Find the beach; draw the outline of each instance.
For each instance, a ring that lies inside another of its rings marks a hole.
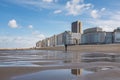
[[[51,80],[49,79],[56,80],[99,80],[120,80],[120,75],[119,77],[120,71],[120,51],[119,49],[120,45],[116,44],[112,44],[108,45],[82,45],[68,46],[67,53],[65,50],[64,52],[64,47],[58,47],[42,48],[38,50],[0,50],[0,79],[3,80],[41,80],[39,79],[46,80]],[[58,79],[54,78],[54,76],[58,76]]]
[[[67,49],[69,51],[73,51],[86,52],[101,52],[105,53],[104,52],[110,53],[114,52],[112,53],[119,53],[120,51],[119,47],[120,49],[120,44],[99,44],[101,45],[97,44],[99,45],[76,45],[68,46]],[[63,46],[59,46],[57,47],[49,47],[43,48],[39,48],[37,49],[44,50],[60,50],[64,51],[65,49],[65,47]]]
[[[91,68],[94,68],[98,66],[116,66],[116,67],[120,66],[120,64],[114,63],[107,63],[101,62],[99,63],[92,63],[86,64],[82,63],[78,65],[76,62],[74,65],[72,64],[61,66],[55,67],[57,66],[51,67],[43,67],[45,68],[39,67],[1,67],[0,70],[0,77],[1,75],[0,79],[3,80],[12,80],[11,76],[12,77],[18,76],[22,75],[29,74],[42,71],[47,70],[63,69],[74,69],[78,68],[76,69],[80,68],[78,69],[83,68],[90,68],[91,65]],[[119,80],[120,78],[119,73],[120,75],[120,69],[114,68],[116,69],[105,70],[97,72],[94,74],[90,74],[85,76],[81,76],[79,77],[80,79],[78,80],[85,80],[83,79],[87,80],[91,79],[92,80],[102,80],[100,79],[104,80],[108,80],[106,79],[109,78],[109,80],[114,80],[112,79],[117,80]],[[41,78],[40,76],[39,79],[36,80],[42,79]],[[16,78],[15,80],[17,80]]]

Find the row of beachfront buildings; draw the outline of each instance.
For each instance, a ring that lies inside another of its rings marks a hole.
[[[83,24],[79,21],[75,21],[77,22],[73,22],[71,27],[71,31],[66,31],[62,33],[55,35],[52,36],[48,38],[41,40],[36,43],[36,47],[38,48],[43,47],[51,47],[60,46],[69,45],[73,45],[88,44],[107,44],[116,43],[120,43],[120,28],[115,29],[113,32],[106,32],[102,30],[102,28],[97,27],[93,28],[85,29],[82,34],[82,25],[80,24]]]

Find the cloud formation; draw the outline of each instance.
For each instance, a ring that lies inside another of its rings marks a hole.
[[[58,4],[54,4],[58,2],[58,0],[9,0],[10,3],[11,1],[11,3],[19,5],[33,10],[38,10],[47,9],[58,9],[57,5]],[[57,7],[57,8],[56,8],[56,7]]]
[[[67,2],[66,5],[66,10],[68,11],[67,14],[70,15],[75,15],[73,16],[79,15],[85,10],[87,10],[91,8],[92,6],[93,5],[89,3],[87,4],[82,3],[85,1],[83,0],[71,0]]]
[[[102,8],[101,10],[97,10],[95,9],[91,11],[91,17],[95,19],[100,18],[103,14],[106,9],[107,8]]]
[[[98,10],[92,10],[91,12],[91,16],[94,18],[96,18],[100,17],[98,13]]]
[[[36,36],[32,36],[34,35],[28,36],[1,36],[0,41],[0,45],[1,43],[0,48],[26,48],[35,47],[36,42],[40,40],[40,39],[44,39],[44,35],[40,34],[42,35]]]
[[[11,28],[18,28],[18,25],[15,19],[13,19],[8,22],[8,26]]]
[[[92,19],[93,18],[88,19],[88,23],[87,21],[88,24],[92,24],[94,28],[95,26],[103,28],[104,31],[110,31],[108,32],[112,31],[118,27],[120,27],[120,22],[119,24],[120,18],[119,20],[120,14],[120,12],[118,11],[114,12],[106,12],[104,15],[108,18],[104,19],[105,18]],[[102,10],[102,9],[101,8],[101,10]]]
[[[50,3],[54,1],[52,0],[41,0],[44,2]]]
[[[58,14],[62,12],[62,10],[56,10],[55,9],[54,14]]]
[[[29,29],[33,29],[33,25],[29,25],[28,27]]]
[[[42,34],[38,31],[32,31],[32,35],[37,38],[39,38],[39,40],[45,39],[45,35]]]

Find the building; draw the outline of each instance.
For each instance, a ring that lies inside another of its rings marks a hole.
[[[96,27],[95,28],[91,28],[84,30],[84,34],[83,32],[82,37],[81,43],[84,44],[101,44],[105,43],[106,33],[107,32],[102,31],[102,28]]]
[[[36,48],[41,48],[41,43],[43,42],[39,41],[36,43]]]
[[[45,47],[49,47],[50,45],[50,40],[51,39],[47,38],[45,40]]]
[[[65,36],[66,36],[65,41],[66,39],[65,44],[70,45],[77,45],[81,43],[81,33],[74,33],[70,31],[66,31]]]
[[[49,38],[49,46],[51,47],[55,47],[57,43],[56,35],[55,35]]]
[[[113,43],[113,32],[106,32],[105,43],[105,44],[109,44]]]
[[[89,33],[98,32],[102,32],[102,28],[96,27],[92,28],[89,28],[84,30],[84,34]]]
[[[112,41],[115,43],[120,43],[120,27],[116,29],[115,29],[113,33],[114,40]]]
[[[116,29],[112,32],[108,32],[102,31],[102,28],[97,27],[85,29],[83,32],[83,35],[82,32],[82,25],[80,21],[75,21],[77,22],[73,22],[71,26],[71,31],[66,31],[56,35],[54,35],[50,37],[37,42],[36,45],[37,48],[42,47],[52,47],[59,46],[63,46],[67,44],[67,45],[71,45],[86,44],[107,44],[116,43],[120,43],[120,27]]]
[[[69,45],[74,45],[72,44],[76,45],[74,44],[80,44],[81,34],[79,33],[73,33],[70,31],[66,31],[62,33],[61,33],[57,35],[56,34],[57,41],[57,45],[55,46],[62,46],[66,44]]]
[[[77,22],[73,22],[71,27],[71,31],[74,33],[82,33],[82,23],[79,21],[75,21]]]
[[[56,34],[57,46],[61,46],[64,45],[65,40],[64,42],[65,38],[64,40],[64,33],[65,32],[61,33],[57,35]]]

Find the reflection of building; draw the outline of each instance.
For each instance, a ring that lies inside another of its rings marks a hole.
[[[72,25],[71,29],[73,33],[82,33],[82,23],[79,21],[75,21],[77,22],[73,22]]]
[[[82,73],[82,69],[71,69],[71,73],[74,75],[81,75]]]

